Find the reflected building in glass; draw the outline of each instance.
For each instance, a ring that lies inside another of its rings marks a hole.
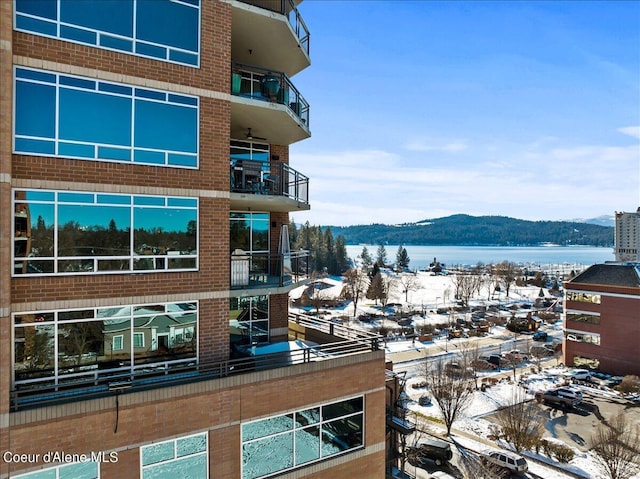
[[[311,65],[310,36],[297,0],[118,0],[18,0],[0,2],[0,79],[1,83],[0,204],[0,450],[30,455],[31,461],[0,460],[0,477],[31,479],[48,477],[101,478],[262,478],[293,474],[297,477],[382,478],[385,472],[385,410],[384,357],[377,335],[289,312],[288,292],[309,281],[309,251],[293,249],[288,236],[289,213],[310,209],[309,178],[297,169],[288,147],[311,136],[311,107],[295,83],[295,75]],[[49,451],[62,451],[69,456],[44,459]]]

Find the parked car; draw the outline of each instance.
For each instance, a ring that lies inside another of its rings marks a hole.
[[[518,350],[512,350],[501,354],[503,355],[502,356],[510,362],[521,363],[519,362],[527,361],[528,359],[528,355],[522,353]]]
[[[418,404],[421,406],[429,406],[432,404],[432,400],[430,395],[422,395],[418,400]]]
[[[460,363],[454,362],[446,363],[445,370],[448,376],[455,377],[464,377],[462,376],[470,377],[474,376],[474,370],[469,367],[463,367]]]
[[[547,341],[548,337],[548,335],[546,332],[542,331],[537,331],[532,337],[533,340],[536,341]]]
[[[613,387],[619,384],[622,380],[622,378],[618,376],[612,376],[608,374],[600,372],[595,372],[589,377],[589,381],[595,384],[606,387]]]
[[[567,398],[576,400],[578,403],[582,401],[583,397],[582,392],[577,389],[573,387],[563,386],[555,388],[558,393],[558,395]]]
[[[560,387],[555,389],[551,389],[544,391],[537,391],[535,394],[535,398],[538,403],[544,403],[564,407],[573,407],[577,405],[581,402],[581,394],[579,399],[577,395],[564,391],[559,391]]]
[[[450,444],[444,441],[430,438],[423,441],[414,447],[407,448],[407,456],[418,466],[427,465],[425,461],[430,460],[439,466],[451,460],[453,456],[452,450]]]
[[[514,453],[506,451],[484,451],[481,455],[482,462],[486,464],[492,464],[510,470],[510,471],[519,473],[528,471],[528,464],[524,458]]]
[[[553,355],[553,351],[549,348],[545,347],[547,345],[534,345],[530,347],[529,353],[533,356],[537,358],[545,357]]]
[[[471,366],[477,371],[489,371],[497,369],[498,365],[495,364],[488,361],[488,359],[482,358],[477,358],[471,362]]]
[[[496,365],[497,368],[504,367],[508,366],[509,362],[503,357],[499,355],[492,355],[488,356],[487,361],[495,365]]]
[[[588,381],[592,374],[592,371],[585,369],[572,369],[563,373],[562,376],[566,379],[574,381]]]

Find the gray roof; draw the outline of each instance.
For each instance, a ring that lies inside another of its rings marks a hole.
[[[583,272],[571,280],[571,283],[584,284],[604,285],[640,288],[640,264],[636,263],[624,263],[612,264],[599,264],[593,265]]]

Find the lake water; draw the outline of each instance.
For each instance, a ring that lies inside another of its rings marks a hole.
[[[545,269],[567,272],[575,266],[587,266],[615,259],[612,247],[571,246],[567,247],[556,246],[542,247],[460,246],[405,246],[410,259],[409,269],[427,269],[435,257],[439,263],[449,266],[462,265],[472,266],[481,263],[487,264],[508,261],[529,266],[539,266]],[[361,254],[364,245],[346,245],[347,253],[350,258],[355,258]],[[398,249],[398,245],[385,245],[388,262],[393,264]],[[378,245],[366,245],[370,255],[375,259]]]

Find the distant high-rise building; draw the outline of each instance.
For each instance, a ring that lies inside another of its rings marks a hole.
[[[615,217],[615,260],[619,262],[640,262],[640,206],[636,212],[616,212]]]
[[[309,32],[299,10],[300,0],[1,0],[0,5],[0,450],[0,477],[25,479],[73,477],[77,479],[188,478],[260,479],[273,476],[327,478],[384,478],[385,465],[385,360],[377,335],[290,313],[288,292],[309,280],[308,252],[292,250],[288,238],[289,213],[309,209],[309,178],[290,164],[289,145],[310,137],[310,106],[291,78],[310,65]]]

